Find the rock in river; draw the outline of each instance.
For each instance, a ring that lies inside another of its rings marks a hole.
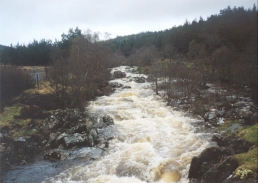
[[[126,77],[126,73],[121,71],[115,71],[113,74],[114,78],[121,78]]]

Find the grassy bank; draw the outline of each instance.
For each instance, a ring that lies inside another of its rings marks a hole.
[[[258,149],[257,144],[258,146],[258,136],[257,131],[258,127],[258,123],[255,124],[250,126],[243,126],[240,120],[226,120],[224,124],[218,127],[215,131],[215,132],[220,133],[227,135],[235,134],[241,138],[242,138],[255,145],[249,151],[245,153],[237,154],[234,156],[237,160],[239,164],[239,167],[234,171],[235,176],[241,178],[239,179],[254,178],[258,178],[258,169],[257,164],[258,164],[257,160],[258,154]]]
[[[2,132],[4,131],[8,132],[8,137],[13,140],[19,137],[29,135],[29,136],[33,135],[38,132],[32,130],[31,127],[32,126],[38,126],[42,124],[43,123],[43,119],[34,119],[29,117],[25,118],[21,118],[21,112],[24,108],[25,107],[29,107],[25,105],[21,105],[17,104],[18,105],[7,106],[5,107],[3,112],[0,115],[0,128]]]
[[[48,114],[49,111],[45,109],[43,104],[48,103],[45,105],[52,105],[53,102],[45,100],[49,98],[49,96],[53,95],[53,91],[48,81],[40,81],[40,89],[34,88],[27,89],[15,98],[13,98],[9,105],[5,106],[3,110],[0,114],[0,128],[2,133],[8,133],[8,138],[15,139],[21,136],[32,135],[38,132],[32,130],[32,126],[38,126],[42,124],[44,119]]]
[[[258,154],[258,146],[257,148],[258,142],[258,138],[257,131],[258,125],[256,122],[256,124],[245,128],[241,130],[237,133],[238,136],[245,139],[250,142],[254,144],[253,148],[246,153],[239,154],[235,155],[235,157],[238,161],[240,166],[238,167],[234,173],[235,173],[235,176],[237,176],[243,179],[251,177],[258,178],[258,164],[257,160]]]

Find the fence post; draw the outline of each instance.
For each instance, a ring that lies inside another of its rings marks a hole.
[[[38,72],[37,74],[37,75],[36,81],[37,85],[39,91],[39,85],[38,76]]]

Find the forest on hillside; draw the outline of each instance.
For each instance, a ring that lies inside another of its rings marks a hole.
[[[257,8],[254,4],[253,9],[244,9],[244,7],[228,7],[220,11],[219,14],[212,15],[205,20],[201,17],[190,22],[186,21],[184,25],[157,32],[147,32],[100,41],[98,34],[82,34],[80,28],[70,29],[67,34],[62,34],[61,41],[42,40],[38,41],[35,40],[27,45],[22,45],[18,43],[14,46],[6,47],[1,47],[0,54],[0,61],[2,66],[11,65],[18,66],[22,65],[33,66],[48,66],[49,70],[49,76],[59,101],[67,101],[61,105],[64,106],[77,107],[80,103],[82,95],[86,99],[92,98],[100,85],[102,85],[109,79],[107,69],[116,66],[124,64],[139,66],[139,72],[143,72],[150,75],[150,80],[157,84],[155,88],[157,94],[160,88],[166,89],[168,96],[176,95],[169,89],[173,86],[172,78],[180,78],[181,85],[177,85],[184,98],[189,99],[192,92],[198,92],[198,88],[205,87],[206,83],[218,83],[236,88],[245,88],[251,89],[253,100],[257,102]],[[157,78],[163,78],[163,83],[158,86]],[[87,95],[80,93],[83,88],[87,88]],[[66,100],[59,100],[62,98],[69,98]],[[1,81],[2,85],[2,89],[5,82]],[[77,99],[71,98],[78,95]]]
[[[149,74],[156,86],[155,89],[158,94],[158,89],[166,89],[168,98],[172,97],[182,92],[181,97],[187,100],[191,98],[193,92],[197,93],[208,83],[215,83],[235,89],[240,89],[247,88],[251,91],[253,100],[257,103],[257,9],[255,4],[252,9],[245,9],[242,7],[226,8],[221,10],[219,14],[210,16],[204,21],[202,17],[191,22],[186,21],[184,25],[159,32],[149,32],[117,38],[109,41],[112,46],[116,48],[117,60],[124,60],[127,64],[139,66],[141,71]],[[158,87],[157,78],[163,78],[163,83]],[[173,85],[172,78],[177,78],[177,85]],[[178,92],[173,91],[178,87]]]

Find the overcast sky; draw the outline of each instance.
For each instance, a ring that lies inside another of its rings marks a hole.
[[[45,39],[54,41],[55,39],[60,40],[62,33],[67,33],[69,29],[79,27],[84,33],[89,29],[95,32],[100,32],[103,36],[105,32],[110,33],[112,38],[119,36],[134,34],[147,31],[158,31],[168,29],[174,26],[182,25],[186,20],[190,21],[197,19],[201,16],[205,19],[212,14],[219,14],[219,11],[229,6],[234,7],[244,6],[245,9],[253,7],[253,3],[257,5],[257,0],[0,0],[0,44],[8,46],[11,44],[15,45],[19,42],[21,44],[26,44],[31,43],[34,39],[38,40]]]

